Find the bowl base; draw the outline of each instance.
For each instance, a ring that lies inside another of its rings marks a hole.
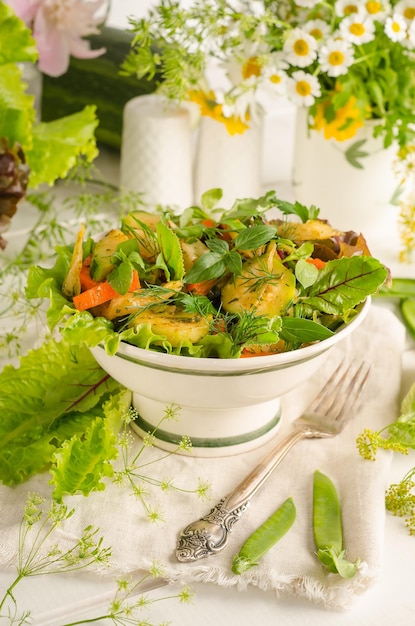
[[[257,448],[273,437],[280,426],[281,416],[280,399],[275,399],[271,401],[250,406],[222,409],[209,409],[194,407],[180,407],[172,418],[166,419],[166,404],[133,393],[133,405],[138,414],[131,426],[132,430],[143,438],[151,433],[153,445],[167,451],[197,457],[219,457],[235,455]],[[193,445],[188,449],[178,446],[184,436],[188,437]]]

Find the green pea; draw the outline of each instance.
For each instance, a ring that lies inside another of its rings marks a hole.
[[[317,470],[314,472],[313,489],[313,525],[314,539],[317,549],[323,549],[327,547],[333,547],[336,551],[341,551],[343,546],[343,538],[341,514],[340,505],[338,495],[334,484],[329,477]]]
[[[404,323],[408,331],[413,338],[415,338],[415,298],[408,298],[400,301],[400,309]]]
[[[390,285],[386,286],[386,284],[379,289],[378,296],[394,298],[408,298],[415,297],[415,279],[409,278],[393,278]]]
[[[254,566],[258,565],[259,559],[277,543],[288,531],[294,523],[296,516],[296,509],[292,498],[288,498],[261,526],[252,533],[244,543],[237,554],[232,558],[232,572],[238,575]]]
[[[313,528],[314,540],[317,550],[317,557],[326,569],[330,572],[339,574],[345,578],[351,578],[357,571],[360,561],[353,563],[345,559],[346,553],[343,547],[343,533],[341,507],[336,487],[330,478],[316,469],[313,480]]]

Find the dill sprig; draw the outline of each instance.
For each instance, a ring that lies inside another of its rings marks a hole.
[[[32,623],[31,610],[20,610],[16,589],[23,579],[36,576],[71,573],[95,565],[108,566],[112,548],[104,546],[104,538],[98,536],[98,529],[88,525],[83,531],[81,537],[73,540],[72,546],[65,550],[61,549],[55,541],[55,531],[74,514],[74,510],[61,503],[49,503],[37,493],[28,493],[20,525],[17,550],[16,576],[0,599],[0,622],[14,626]],[[141,620],[140,613],[156,602],[176,599],[183,603],[191,603],[194,593],[188,585],[184,585],[177,593],[159,597],[153,597],[148,593],[142,593],[146,583],[152,579],[160,579],[161,585],[165,580],[165,567],[154,560],[147,572],[136,578],[130,576],[118,578],[115,594],[107,609],[103,614],[69,623],[64,626],[72,626],[111,619],[116,626],[121,626],[128,623],[151,625],[146,616],[145,622]]]
[[[375,462],[379,450],[383,450],[408,455],[415,447],[415,383],[409,390],[402,401],[400,415],[396,421],[377,431],[365,428],[356,439],[356,443],[359,454],[365,459]],[[385,499],[385,505],[387,510],[400,517],[406,516],[405,523],[411,535],[415,534],[415,483],[413,479],[415,475],[415,466],[399,482],[390,485],[386,492]]]
[[[181,407],[174,405],[167,405],[159,422],[143,439],[138,451],[132,451],[133,443],[137,440],[132,436],[129,426],[132,421],[137,418],[137,411],[131,407],[124,417],[122,432],[119,439],[122,465],[121,469],[114,469],[113,483],[123,486],[128,485],[134,495],[142,504],[147,520],[153,523],[162,523],[164,519],[163,511],[151,501],[151,488],[155,488],[163,492],[168,492],[172,491],[190,494],[196,494],[199,498],[204,499],[209,497],[210,483],[198,478],[194,489],[184,488],[170,478],[160,479],[152,475],[150,471],[152,467],[180,451],[190,452],[192,447],[191,440],[186,435],[182,436],[176,447],[170,452],[161,451],[157,457],[146,458],[146,452],[149,448],[153,448],[156,434],[164,422],[177,420]]]

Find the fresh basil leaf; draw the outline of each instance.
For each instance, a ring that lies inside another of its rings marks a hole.
[[[227,253],[229,250],[229,246],[227,242],[223,240],[219,239],[211,239],[206,241],[207,246],[212,252],[223,255]]]
[[[295,275],[298,282],[305,288],[310,287],[316,280],[318,276],[318,269],[312,264],[303,259],[299,259],[296,264],[295,269]]]
[[[275,235],[277,231],[276,227],[265,225],[257,225],[245,229],[239,232],[234,242],[235,246],[238,250],[254,250],[270,241]]]
[[[242,258],[236,251],[232,251],[224,257],[224,261],[228,270],[233,274],[237,275],[241,274],[242,270]]]
[[[282,325],[280,333],[280,337],[285,341],[289,343],[308,343],[325,339],[332,336],[334,332],[318,323],[307,319],[292,317],[284,317],[282,320]]]
[[[185,273],[183,260],[183,256],[179,240],[175,233],[164,224],[161,220],[157,225],[157,233],[162,256],[169,270],[171,280],[181,280]]]
[[[201,204],[204,209],[207,210],[213,209],[218,203],[221,199],[223,195],[222,189],[218,188],[214,188],[209,190],[202,194],[201,199]]]
[[[108,275],[107,279],[109,283],[117,293],[123,295],[127,293],[130,287],[132,280],[133,272],[133,268],[130,262],[122,262]]]
[[[196,283],[220,277],[226,270],[226,266],[222,255],[213,252],[202,255],[184,278],[184,283]]]

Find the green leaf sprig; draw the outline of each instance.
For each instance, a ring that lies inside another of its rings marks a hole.
[[[377,431],[369,429],[364,429],[357,438],[356,443],[359,454],[366,460],[375,461],[379,450],[384,450],[407,455],[415,448],[415,382],[402,400],[400,414],[396,421]],[[390,485],[386,493],[385,501],[386,509],[395,515],[406,518],[405,523],[411,535],[415,535],[415,466],[398,482]]]

